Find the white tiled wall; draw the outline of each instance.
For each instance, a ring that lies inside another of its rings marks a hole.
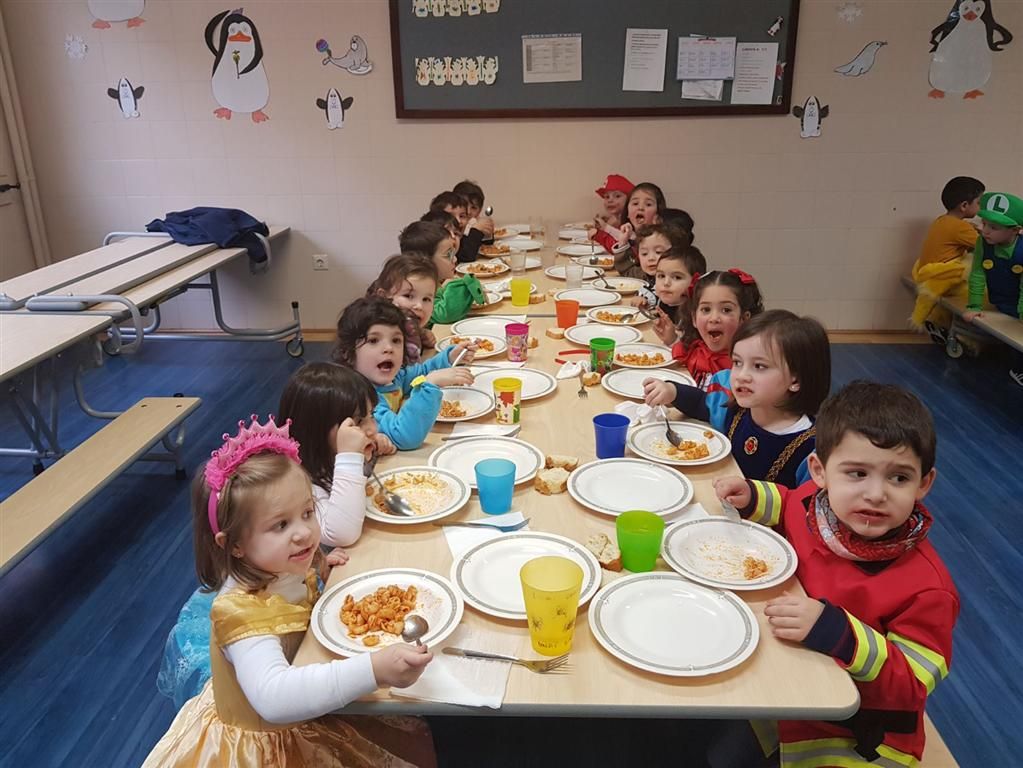
[[[688,209],[696,220],[697,243],[714,266],[741,266],[756,275],[770,304],[817,316],[834,329],[902,329],[911,305],[897,278],[908,270],[927,222],[940,212],[939,189],[952,175],[976,175],[991,187],[1023,192],[1023,1],[1000,0],[995,10],[999,23],[1016,33],[1016,41],[994,56],[995,73],[978,101],[927,99],[928,32],[948,14],[949,0],[858,0],[864,14],[850,25],[837,17],[837,0],[802,0],[794,97],[799,104],[812,94],[831,107],[820,138],[802,141],[792,116],[765,117],[449,122],[394,120],[387,6],[385,0],[253,1],[243,5],[261,33],[271,88],[268,123],[256,126],[243,114],[228,122],[214,119],[209,80],[212,58],[201,38],[206,22],[229,4],[202,0],[147,0],[142,27],[92,30],[86,0],[0,0],[13,52],[53,252],[63,258],[94,246],[107,230],[138,228],[167,211],[203,204],[241,207],[273,223],[290,224],[293,230],[270,275],[251,277],[240,263],[225,276],[227,321],[237,325],[275,324],[289,318],[289,299],[299,299],[307,327],[331,328],[340,309],[374,277],[383,258],[396,250],[396,233],[423,212],[431,196],[466,176],[480,181],[503,222],[539,214],[556,223],[595,213],[599,202],[591,192],[609,171],[660,183],[672,205]],[[338,47],[354,33],[367,40],[375,71],[361,78],[321,64],[313,43],[322,36]],[[166,325],[208,325],[212,319],[207,294],[173,299],[165,312]],[[355,99],[343,130],[329,131],[314,101],[333,85]],[[124,120],[106,92],[122,75],[146,89],[138,120]],[[832,72],[873,39],[887,40],[872,71],[857,79]],[[86,59],[74,62],[63,55],[64,34],[80,34],[90,46]],[[313,273],[310,255],[329,253],[330,272]]]

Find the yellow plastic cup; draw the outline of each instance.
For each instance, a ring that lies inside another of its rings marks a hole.
[[[564,557],[546,556],[533,559],[525,563],[519,570],[532,649],[541,655],[556,656],[570,652],[571,648],[583,579],[583,569],[575,562]]]
[[[496,421],[501,424],[516,424],[520,422],[522,380],[517,378],[506,377],[495,379],[493,383],[496,405]]]
[[[510,282],[511,301],[513,306],[528,306],[531,289],[531,282],[528,278],[522,277],[513,277]]]

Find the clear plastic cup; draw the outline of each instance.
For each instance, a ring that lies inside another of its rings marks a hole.
[[[566,289],[580,289],[582,286],[583,270],[583,265],[574,262],[570,262],[565,265],[566,285]]]

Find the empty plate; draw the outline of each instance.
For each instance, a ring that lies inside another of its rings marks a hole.
[[[492,458],[505,458],[516,464],[515,484],[530,481],[545,464],[545,456],[538,448],[521,440],[505,437],[479,436],[462,438],[446,443],[429,455],[428,464],[446,469],[457,475],[472,488],[476,488],[475,465],[482,460]]]
[[[526,251],[531,251],[540,250],[544,244],[537,240],[531,239],[527,234],[521,234],[501,240],[501,245],[506,245],[515,250]]]
[[[759,626],[750,608],[734,594],[693,583],[674,573],[652,572],[631,575],[611,582],[597,593],[587,614],[592,634],[605,650],[628,665],[644,670],[674,677],[694,677],[719,673],[739,665],[753,653],[759,641]]]
[[[485,316],[466,318],[451,325],[451,332],[455,335],[479,335],[495,337],[504,339],[506,331],[505,326],[511,323],[521,323],[526,321],[523,316],[489,315]]]
[[[566,280],[565,265],[557,265],[545,269],[545,274],[553,279],[562,280]],[[588,280],[598,278],[604,274],[604,270],[597,267],[584,266],[582,272],[582,279]]]
[[[557,382],[555,378],[546,372],[529,368],[510,369],[500,368],[469,368],[475,377],[474,388],[492,391],[494,380],[500,378],[516,378],[522,381],[521,399],[524,401],[542,397],[553,392],[557,389]]]
[[[670,381],[695,386],[695,381],[687,372],[664,369],[645,370],[629,368],[620,368],[612,371],[601,378],[601,385],[608,391],[619,396],[639,400],[644,400],[643,381],[648,378],[655,378],[665,381]]]
[[[587,238],[588,232],[586,228],[567,226],[559,230],[558,235],[559,239],[572,241],[571,240],[582,238]]]
[[[491,412],[495,407],[494,398],[489,388],[461,386],[450,386],[442,388],[442,407],[436,421],[441,422],[455,422],[471,420]]]
[[[617,303],[621,299],[621,295],[612,291],[603,290],[591,288],[584,288],[580,289],[569,289],[557,292],[555,295],[556,300],[568,299],[578,301],[581,307],[589,307],[609,305]],[[593,269],[584,266],[584,270]]]
[[[607,325],[594,323],[571,326],[565,332],[565,338],[572,343],[588,347],[592,338],[609,338],[614,340],[617,345],[638,341],[642,336],[640,331],[632,327]]]
[[[569,244],[560,246],[556,249],[559,254],[573,257],[592,256],[599,256],[608,253],[600,244],[593,244],[592,246],[588,243],[571,243]]]
[[[577,502],[597,512],[617,517],[623,512],[640,508],[662,516],[678,511],[691,502],[694,492],[692,483],[679,472],[645,460],[628,458],[598,460],[581,466],[572,472],[568,484],[568,492]]]
[[[624,277],[604,276],[601,281],[596,281],[601,284],[593,287],[604,288],[624,294],[634,294],[646,285],[646,281],[640,278]]]

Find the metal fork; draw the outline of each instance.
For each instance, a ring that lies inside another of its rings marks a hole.
[[[568,661],[569,653],[554,658],[541,660],[530,660],[504,655],[487,653],[452,647],[447,647],[442,650],[444,654],[462,657],[504,661],[523,666],[536,673],[551,673],[559,670],[564,671]]]
[[[580,370],[579,376],[580,384],[580,388],[577,393],[578,398],[588,398],[588,393],[585,385],[583,381],[583,377],[585,372],[584,370]]]
[[[529,524],[531,518],[527,518],[515,524],[503,525],[492,523],[488,521],[471,523],[472,522],[463,522],[445,523],[437,522],[433,523],[434,526],[443,528],[448,527],[464,527],[480,529],[495,529],[504,532],[516,531],[524,527]]]
[[[666,411],[663,406],[659,406],[660,413],[665,422],[666,428],[665,438],[675,447],[677,448],[683,443],[683,438],[676,432],[672,428]]]

